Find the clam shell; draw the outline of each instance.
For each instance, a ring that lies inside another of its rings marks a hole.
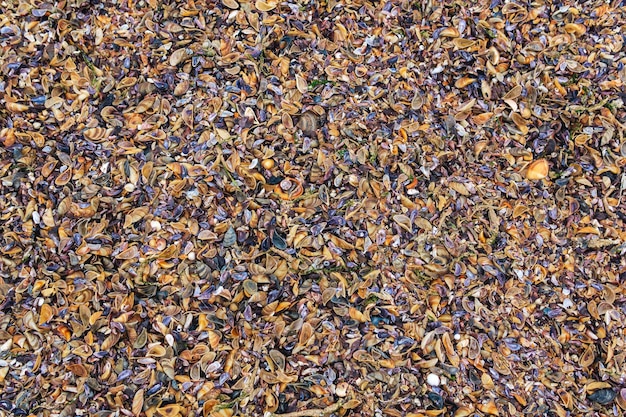
[[[526,173],[526,178],[530,180],[540,180],[544,179],[548,176],[549,170],[549,164],[547,160],[543,159],[540,159],[535,161],[528,165]]]

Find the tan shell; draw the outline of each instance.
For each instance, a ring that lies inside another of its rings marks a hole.
[[[319,125],[318,120],[318,116],[310,111],[304,113],[301,115],[297,125],[305,134],[310,136],[314,136],[317,131]]]
[[[528,165],[526,173],[526,178],[530,180],[539,180],[544,179],[548,176],[549,170],[549,164],[547,160],[543,159],[540,159],[535,161]]]
[[[440,32],[440,36],[444,37],[457,38],[460,36],[459,30],[454,27],[447,27]]]

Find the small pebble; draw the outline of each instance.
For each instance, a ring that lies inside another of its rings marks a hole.
[[[264,159],[261,164],[264,169],[271,170],[275,165],[275,163],[273,159]]]
[[[285,179],[280,182],[280,186],[283,191],[287,191],[291,189],[292,185],[292,183],[289,179]]]
[[[440,377],[437,375],[433,373],[430,373],[427,377],[426,381],[428,385],[433,386],[439,386],[441,382]]]

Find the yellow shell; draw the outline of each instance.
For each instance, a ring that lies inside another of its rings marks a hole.
[[[547,160],[543,159],[540,159],[535,161],[528,165],[526,174],[526,178],[530,180],[539,180],[543,179],[547,177],[549,172],[549,165]]]
[[[273,159],[264,159],[261,164],[262,165],[264,169],[271,170],[275,165],[275,163]]]

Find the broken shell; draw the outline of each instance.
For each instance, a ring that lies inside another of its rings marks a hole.
[[[624,359],[624,268],[619,264],[625,233],[624,201],[626,154],[623,95],[625,51],[621,2],[469,2],[284,2],[276,0],[130,1],[79,7],[89,2],[4,1],[1,14],[0,145],[0,378],[0,414],[97,415],[120,414],[153,417],[263,415],[342,415],[427,416],[514,415],[618,414],[626,405],[626,391],[620,390]]]
[[[249,297],[258,292],[257,282],[251,280],[247,280],[243,282],[244,291],[247,297],[248,296]]]
[[[626,388],[621,388],[618,393],[616,397],[616,401],[619,406],[621,409],[626,411]]]
[[[444,29],[440,32],[440,36],[444,37],[457,38],[460,36],[459,30],[454,27],[449,27]]]
[[[567,34],[568,33],[573,34],[577,36],[580,36],[586,33],[586,28],[583,24],[577,23],[567,23],[563,28]]]
[[[272,10],[276,8],[278,3],[274,0],[265,1],[263,0],[258,0],[255,2],[255,6],[259,11],[263,12],[267,12]]]
[[[455,87],[459,88],[463,88],[473,83],[477,80],[476,78],[468,76],[464,76],[456,81],[455,83]]]
[[[180,414],[181,408],[179,405],[174,404],[170,404],[162,407],[157,408],[156,410],[158,414],[164,417],[174,417]]]
[[[222,0],[222,4],[227,7],[231,9],[238,9],[239,7],[239,3],[235,0]]]
[[[26,105],[13,102],[7,102],[5,105],[6,109],[10,112],[15,113],[24,112],[28,110],[29,106]]]
[[[596,391],[588,396],[589,399],[593,401],[603,405],[610,404],[616,398],[617,394],[616,390],[606,388],[602,389]]]
[[[526,174],[526,178],[532,180],[539,180],[544,179],[548,176],[549,170],[549,165],[547,160],[543,159],[539,159],[529,164],[527,168]]]
[[[347,394],[349,385],[345,382],[342,382],[338,384],[335,390],[335,394],[339,397],[345,397]]]
[[[488,402],[480,404],[477,405],[477,409],[482,412],[487,414],[492,415],[498,416],[499,414],[498,408],[493,400],[489,400]]]
[[[318,128],[318,116],[313,113],[313,112],[309,111],[302,114],[298,123],[298,127],[301,129],[303,133],[309,136],[315,136]]]

